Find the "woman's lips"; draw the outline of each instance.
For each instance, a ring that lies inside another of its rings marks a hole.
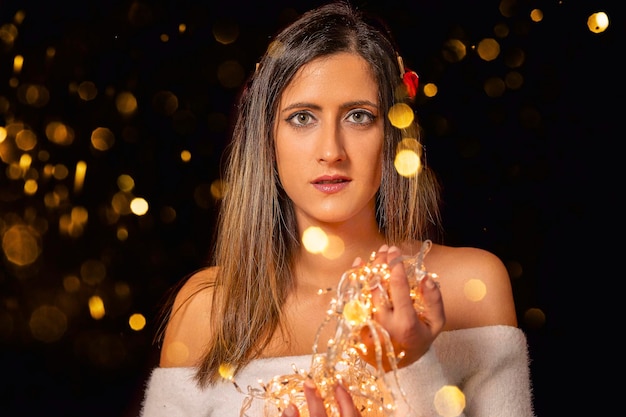
[[[336,193],[342,190],[348,186],[350,182],[350,179],[342,177],[323,177],[315,180],[312,184],[318,191],[329,194]]]

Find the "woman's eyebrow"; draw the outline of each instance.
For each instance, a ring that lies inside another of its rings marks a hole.
[[[279,111],[284,112],[290,111],[295,109],[308,108],[316,110],[320,110],[322,108],[320,105],[310,102],[297,102],[290,104]]]
[[[311,102],[296,102],[291,104],[290,104],[280,110],[281,112],[285,112],[290,111],[296,109],[305,108],[309,108],[315,110],[321,110],[322,106]],[[375,108],[379,108],[378,104],[369,100],[357,100],[348,102],[342,104],[341,107],[343,109],[362,106],[370,106]]]

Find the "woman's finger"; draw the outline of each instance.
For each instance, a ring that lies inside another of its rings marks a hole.
[[[314,382],[310,379],[306,379],[304,382],[303,387],[309,413],[310,416],[315,417],[320,416],[318,417],[326,416],[326,412],[324,402]]]
[[[389,281],[389,292],[393,302],[394,311],[395,311],[401,314],[411,314],[414,307],[410,294],[410,288],[406,274],[405,268],[403,262],[397,262],[391,270]],[[388,252],[387,263],[391,264],[393,260],[402,255],[399,247],[392,246]]]
[[[339,407],[340,415],[342,417],[360,417],[361,415],[356,408],[353,399],[349,393],[343,385],[337,384],[335,387],[335,398]]]
[[[387,291],[383,282],[378,282],[374,279],[370,284],[370,288],[372,297],[372,301],[375,308],[375,317],[384,320],[383,316],[387,316],[391,313],[392,305],[390,294]],[[379,265],[388,264],[388,251],[392,249],[386,245],[382,245],[371,262],[374,265]]]
[[[311,417],[322,417],[327,416],[324,402],[317,388],[312,380],[308,379],[303,383],[304,392],[307,403],[308,410]],[[356,408],[354,404],[353,399],[349,393],[343,385],[337,384],[335,387],[335,399],[339,407],[340,417],[362,417]],[[299,413],[296,407],[291,403],[284,412],[281,417],[298,417]]]
[[[298,408],[293,404],[289,404],[282,414],[281,417],[298,417],[300,416]]]
[[[444,307],[441,293],[437,284],[432,277],[427,275],[420,281],[420,289],[422,293],[422,310],[420,313],[420,317],[424,322],[428,324],[434,334],[437,334],[443,327],[445,323],[445,318]]]

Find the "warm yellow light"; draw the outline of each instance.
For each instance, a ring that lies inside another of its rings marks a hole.
[[[130,204],[130,208],[133,213],[134,214],[138,216],[142,216],[146,214],[147,213],[149,209],[149,205],[147,201],[143,198],[141,198],[137,197],[132,199]]]
[[[50,343],[54,342],[60,339],[67,330],[67,315],[56,306],[48,305],[43,305],[34,310],[30,317],[29,323],[28,323],[31,333],[35,339],[43,342]]]
[[[75,223],[83,225],[87,223],[88,217],[88,209],[82,206],[74,206],[71,211],[70,216],[72,223]]]
[[[432,97],[436,96],[438,92],[438,88],[436,84],[430,83],[426,83],[423,88],[424,95],[427,97]]]
[[[88,305],[91,317],[98,320],[104,317],[105,313],[105,308],[104,303],[101,297],[97,296],[93,296],[89,298]]]
[[[534,22],[539,22],[543,20],[543,11],[539,9],[533,9],[530,14],[531,20]]]
[[[302,238],[302,242],[306,250],[311,253],[316,254],[321,253],[327,248],[329,241],[327,234],[319,227],[308,227],[303,233]]]
[[[446,385],[439,389],[435,395],[434,401],[434,405],[437,412],[441,417],[458,417],[463,411],[465,409],[466,403],[465,397],[463,393],[458,387]]]
[[[388,117],[392,125],[396,127],[401,129],[406,128],[411,125],[414,119],[414,115],[413,111],[409,105],[405,103],[396,103],[390,108],[388,113]]]
[[[470,279],[465,283],[464,288],[464,294],[467,299],[474,302],[481,301],[486,295],[487,289],[483,281],[478,279]]]
[[[137,313],[130,315],[129,321],[129,325],[131,329],[137,331],[141,330],[145,327],[146,323],[146,319],[145,318],[142,314]]]
[[[120,191],[113,196],[111,202],[111,206],[114,211],[119,214],[124,215],[129,214],[132,212],[130,208],[130,204],[132,196],[127,193]]]
[[[484,90],[487,96],[494,98],[502,96],[506,90],[506,85],[504,81],[499,77],[491,77],[484,81]]]
[[[74,184],[74,192],[78,193],[82,190],[86,174],[87,166],[86,162],[82,161],[78,161],[76,164]]]
[[[120,190],[125,192],[129,192],[133,190],[135,183],[133,178],[129,175],[125,174],[121,174],[117,179],[117,185]]]
[[[75,134],[73,129],[67,125],[61,122],[57,121],[52,121],[46,125],[45,130],[46,137],[52,142],[58,145],[64,146],[68,146],[73,143],[75,138]]]
[[[32,179],[29,179],[25,181],[23,189],[25,194],[30,196],[35,195],[38,189],[38,185],[36,180]]]
[[[609,22],[608,15],[603,12],[597,12],[590,15],[587,21],[587,25],[590,31],[594,33],[601,33],[605,31],[609,26]]]
[[[116,236],[118,240],[123,241],[127,240],[129,235],[128,229],[124,226],[121,226],[117,228],[116,232]]]
[[[63,278],[63,286],[66,292],[71,293],[76,293],[80,288],[81,282],[80,284],[80,279],[75,275],[68,275]]]
[[[91,136],[91,143],[94,148],[100,151],[104,151],[108,150],[112,147],[115,142],[115,137],[113,133],[110,129],[103,127],[99,127],[94,129]]]
[[[524,314],[523,319],[525,324],[531,328],[536,329],[543,327],[545,323],[546,319],[546,315],[541,309],[537,308],[529,308]]]
[[[2,235],[2,250],[7,261],[18,266],[25,266],[34,263],[41,253],[42,249],[41,244],[41,236],[35,229],[27,225],[16,224],[7,229]]]
[[[328,259],[336,259],[343,253],[345,249],[345,245],[343,240],[339,237],[335,235],[328,235],[328,242],[322,253],[323,256]]]
[[[488,61],[492,61],[496,59],[500,53],[500,45],[495,39],[491,38],[486,38],[479,42],[477,49],[477,53],[483,60]]]
[[[367,321],[369,317],[370,313],[369,308],[358,300],[350,300],[345,304],[343,311],[343,316],[351,325],[355,325],[363,323]]]
[[[444,43],[444,49],[442,53],[443,58],[447,61],[451,63],[459,62],[466,57],[467,53],[467,48],[465,44],[461,41],[457,39],[450,39]]]
[[[138,103],[136,97],[132,93],[128,92],[122,92],[117,96],[116,101],[116,107],[120,114],[127,116],[131,115],[136,112],[138,107]]]
[[[223,198],[227,188],[227,183],[224,181],[219,179],[213,181],[210,186],[210,193],[213,198],[217,200]]]
[[[233,377],[235,372],[236,368],[229,364],[221,364],[219,367],[219,373],[221,377],[228,380],[232,380]]]
[[[36,134],[32,130],[28,129],[22,129],[16,134],[15,139],[15,143],[18,148],[24,151],[28,151],[33,150],[36,146],[38,142]]]
[[[16,55],[14,58],[13,63],[13,67],[14,73],[18,74],[20,73],[23,66],[24,61],[24,57],[21,55]]]
[[[94,82],[90,81],[84,81],[79,84],[77,92],[80,98],[85,101],[90,101],[96,98],[98,92],[97,87]]]
[[[55,164],[53,168],[52,173],[53,177],[58,180],[62,180],[68,177],[69,171],[67,167],[65,165],[61,164]]]
[[[155,111],[159,113],[167,116],[171,116],[177,111],[179,104],[178,99],[176,95],[170,91],[166,90],[163,90],[156,93],[153,97],[152,102],[152,106]]]
[[[395,157],[394,164],[395,168],[399,174],[405,177],[411,177],[416,175],[419,171],[421,167],[421,163],[419,155],[415,151],[406,149],[398,152]]]

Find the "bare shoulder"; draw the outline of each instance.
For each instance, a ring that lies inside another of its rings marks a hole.
[[[160,358],[160,367],[181,367],[194,366],[200,361],[211,333],[210,316],[213,288],[212,284],[218,268],[213,267],[203,269],[196,272],[189,278],[179,290],[174,301],[165,332]]]
[[[448,329],[468,328],[499,324],[517,326],[516,313],[509,274],[502,260],[492,253],[483,249],[471,247],[454,247],[434,244],[425,259],[425,266],[428,271],[438,275],[444,302]]]

